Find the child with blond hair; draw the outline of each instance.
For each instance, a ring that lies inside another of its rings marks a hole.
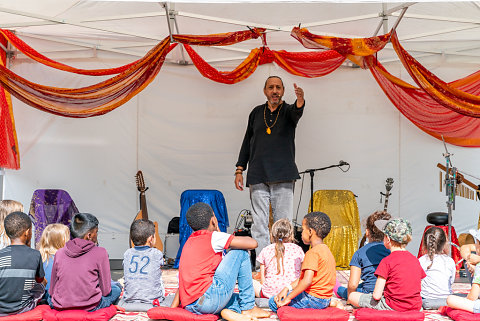
[[[14,212],[23,212],[23,205],[19,202],[12,200],[4,200],[0,201],[0,249],[4,248],[10,245],[10,239],[5,232],[4,221],[7,215]]]
[[[256,259],[260,264],[260,270],[261,282],[253,280],[256,297],[263,298],[269,298],[277,294],[285,287],[300,277],[301,271],[301,267],[304,257],[304,253],[301,247],[293,243],[294,240],[293,227],[289,220],[285,219],[280,219],[272,225],[270,236],[272,244],[264,248]]]
[[[66,243],[70,240],[70,233],[69,229],[66,225],[58,223],[47,225],[42,233],[38,246],[38,250],[39,250],[42,258],[45,275],[45,279],[47,280],[46,291],[45,295],[47,300],[48,296],[48,291],[50,287],[50,283],[54,258],[56,253],[59,249],[64,247]]]

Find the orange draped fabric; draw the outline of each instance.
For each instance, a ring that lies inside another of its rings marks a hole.
[[[345,61],[345,57],[333,50],[331,50],[320,52],[288,52],[283,50],[277,51],[271,51],[265,52],[265,55],[271,53],[273,56],[273,61],[282,68],[288,72],[294,75],[310,78],[325,76],[338,68]]]
[[[99,76],[117,74],[122,72],[126,70],[138,62],[138,60],[129,64],[120,67],[107,69],[97,69],[91,70],[81,69],[69,66],[55,61],[41,54],[20,39],[14,34],[10,31],[2,29],[0,29],[0,33],[16,48],[21,52],[32,59],[38,62],[53,68],[79,74],[95,76]]]
[[[206,35],[182,35],[180,34],[172,35],[173,40],[183,44],[205,46],[223,46],[230,45],[252,39],[265,36],[265,28],[251,28],[253,29],[241,31],[225,33]]]
[[[150,51],[147,55],[133,64],[126,70],[114,77],[90,86],[74,89],[59,88],[40,85],[29,81],[21,77],[4,67],[0,65],[0,84],[13,95],[27,104],[44,111],[63,116],[81,118],[101,115],[113,110],[126,102],[145,88],[155,77],[160,70],[166,55],[170,49],[169,38],[167,37]]]
[[[312,49],[332,49],[336,51],[361,67],[364,68],[363,57],[369,56],[374,54],[383,48],[388,42],[390,37],[390,33],[379,36],[367,38],[346,38],[326,36],[316,35],[311,33],[305,28],[294,27],[291,32],[292,37],[298,40],[304,47]]]
[[[10,95],[4,88],[0,88],[0,124],[1,122],[0,131],[0,168],[19,169],[20,167],[20,161],[18,143],[16,133],[12,107],[12,103]],[[0,48],[0,66],[4,68],[6,64],[6,51]],[[7,39],[0,35],[0,42],[5,49],[8,43]]]
[[[118,67],[105,69],[94,69],[92,70],[76,68],[62,63],[57,62],[41,54],[27,44],[10,31],[4,29],[0,29],[0,33],[16,48],[25,55],[38,62],[53,68],[69,72],[86,75],[97,76],[111,75],[120,73],[125,71],[134,65],[138,63],[141,59],[126,65]],[[257,38],[264,35],[265,29],[261,28],[252,28],[254,29],[235,32],[207,35],[203,36],[187,35],[172,35],[172,39],[180,43],[205,46],[222,46],[229,45],[248,40]]]
[[[273,51],[266,47],[253,49],[247,58],[231,72],[219,71],[213,67],[204,60],[188,44],[184,46],[192,61],[199,71],[203,76],[217,82],[228,84],[233,84],[248,78],[256,69],[260,65],[275,62],[282,68],[288,72],[295,75],[310,78],[323,76],[335,70],[342,64],[345,59],[343,56],[332,50],[321,52],[297,52]]]
[[[249,77],[256,69],[259,64],[262,52],[261,49],[253,49],[247,58],[238,66],[234,70],[230,72],[225,72],[219,71],[213,67],[204,60],[188,45],[184,45],[184,46],[192,61],[197,68],[203,76],[212,80],[222,83],[229,84],[233,84],[243,80]]]
[[[443,81],[429,71],[410,55],[399,43],[396,33],[392,34],[392,44],[398,56],[410,75],[417,84],[435,100],[440,104],[458,113],[472,117],[480,118],[480,96],[459,89],[454,86]],[[480,72],[470,76],[468,81],[480,81]]]
[[[366,63],[377,82],[390,100],[402,114],[419,128],[428,134],[438,139],[443,135],[446,142],[459,146],[470,147],[480,147],[480,123],[478,119],[462,115],[445,107],[434,99],[427,93],[423,89],[415,87],[392,75],[374,58],[371,57],[366,59]],[[473,95],[480,95],[480,81],[478,78],[479,72],[448,84],[449,86]]]

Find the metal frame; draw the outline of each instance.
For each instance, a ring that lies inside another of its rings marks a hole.
[[[261,24],[248,21],[229,19],[175,10],[175,3],[162,2],[163,11],[148,12],[106,16],[77,21],[46,16],[24,11],[0,7],[0,12],[38,19],[38,21],[23,23],[0,24],[0,28],[18,28],[30,26],[36,26],[60,24],[70,25],[124,36],[128,36],[147,40],[143,42],[119,46],[109,46],[63,38],[45,36],[19,32],[22,36],[68,44],[91,50],[94,57],[98,50],[138,57],[143,55],[127,49],[137,47],[148,47],[163,39],[155,36],[127,31],[113,28],[93,26],[87,23],[102,21],[133,19],[152,17],[166,17],[170,35],[174,32],[179,33],[179,28],[177,16],[234,25],[266,28],[268,32],[290,32],[293,25],[275,25]],[[417,3],[407,2],[388,9],[387,4],[383,3],[381,12],[321,21],[302,23],[302,27],[319,27],[370,19],[381,18],[373,35],[377,34],[383,26],[383,32],[388,32],[388,17],[397,17],[397,25],[401,18],[418,19],[440,21],[467,24],[463,26],[419,33],[399,37],[402,42],[412,41],[431,36],[448,34],[476,28],[480,28],[480,19],[456,18],[430,15],[410,14],[405,13],[406,9]],[[478,54],[463,53],[460,51],[477,49],[478,45],[469,49],[455,50],[410,50],[413,52],[426,53],[430,55],[452,55],[478,57]],[[215,47],[211,49],[235,51],[246,55],[251,51],[233,46],[226,47]],[[246,56],[234,56],[234,57],[206,60],[210,62],[223,62],[244,59]],[[183,49],[180,45],[181,60],[177,61],[167,59],[167,61],[182,64],[188,64]],[[345,37],[358,37],[358,35],[353,35],[321,33],[327,35]],[[480,8],[480,4],[472,2],[476,7]],[[69,51],[71,50],[60,50],[51,52]],[[77,51],[83,49],[72,49],[71,51]]]

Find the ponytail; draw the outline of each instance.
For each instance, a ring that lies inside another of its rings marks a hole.
[[[434,234],[430,234],[427,238],[427,243],[428,255],[431,262],[429,266],[428,265],[427,270],[433,265],[434,256],[436,253],[435,249],[436,245],[436,238]]]
[[[288,243],[293,241],[293,227],[289,220],[285,219],[280,219],[272,225],[270,236],[272,241],[275,245],[275,256],[277,263],[277,275],[284,273],[284,262],[285,248],[284,243]]]
[[[433,264],[433,261],[436,254],[442,254],[444,247],[446,243],[446,235],[444,231],[440,228],[436,227],[431,227],[424,233],[423,242],[424,248],[426,251],[431,262],[427,269],[430,269]]]
[[[283,267],[283,262],[285,250],[285,247],[282,239],[278,239],[275,244],[275,255],[277,262],[277,272],[278,276],[282,271],[284,271]]]

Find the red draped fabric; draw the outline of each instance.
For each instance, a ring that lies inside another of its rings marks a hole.
[[[182,35],[180,34],[172,35],[173,40],[183,44],[205,46],[223,46],[230,45],[252,39],[265,36],[265,28],[253,28],[253,29],[235,32],[224,33],[207,35]]]
[[[377,61],[373,57],[365,60],[374,77],[387,96],[400,112],[419,128],[428,134],[440,140],[442,134],[446,142],[459,146],[470,147],[480,147],[480,122],[475,118],[465,116],[449,109],[445,107],[434,99],[422,89],[413,86],[399,79],[392,75]],[[480,81],[474,81],[480,72],[456,81],[449,83],[450,86],[473,95],[480,95]]]
[[[94,69],[92,70],[76,68],[62,63],[57,62],[41,54],[27,44],[19,38],[12,32],[4,29],[0,29],[0,33],[16,48],[25,55],[38,62],[53,68],[79,74],[95,76],[100,76],[117,74],[125,71],[134,65],[139,63],[143,58],[126,65],[118,67],[105,69]],[[261,28],[252,28],[254,29],[241,31],[209,35],[201,35],[197,36],[193,35],[172,35],[173,40],[185,44],[208,46],[222,46],[229,45],[264,36],[265,29]]]
[[[248,78],[256,69],[260,65],[274,62],[289,73],[296,75],[310,78],[323,76],[337,69],[346,58],[332,50],[321,52],[297,52],[273,51],[266,47],[253,49],[247,58],[238,66],[230,72],[217,70],[200,57],[189,44],[184,46],[192,61],[199,71],[203,76],[217,82],[228,84],[233,84]]]
[[[392,44],[398,56],[410,75],[417,84],[435,100],[440,104],[458,113],[472,117],[480,118],[480,96],[477,94],[472,94],[445,82],[429,71],[410,55],[399,43],[396,33],[392,34]],[[480,83],[480,71],[469,77],[470,81]]]
[[[204,60],[188,45],[184,45],[185,48],[191,59],[194,64],[203,76],[217,82],[228,84],[233,84],[243,80],[249,77],[256,69],[259,64],[262,52],[261,49],[253,49],[247,58],[238,66],[234,70],[230,72],[225,72],[219,71],[213,67]]]
[[[331,50],[320,52],[289,52],[282,50],[280,51],[270,51],[273,55],[274,62],[289,73],[299,76],[310,78],[325,76],[338,68],[345,61],[345,57],[333,50]]]
[[[449,83],[444,82],[420,64],[401,47],[395,34],[391,37],[394,47],[402,62],[420,88],[408,84],[388,73],[375,59],[372,55],[381,50],[390,39],[390,34],[375,37],[352,39],[314,35],[306,29],[293,28],[292,35],[306,47],[316,49],[331,49],[326,51],[300,52],[273,51],[266,47],[253,49],[245,60],[231,71],[219,71],[200,57],[190,45],[209,46],[224,46],[261,37],[265,44],[265,29],[255,28],[250,30],[208,35],[174,35],[166,38],[148,52],[144,57],[126,65],[114,68],[89,70],[72,67],[55,61],[41,54],[29,46],[9,31],[0,29],[0,41],[6,45],[8,41],[26,56],[50,67],[78,74],[95,76],[116,75],[111,78],[90,86],[72,89],[45,86],[31,82],[17,75],[5,67],[5,52],[1,52],[0,77],[0,107],[2,128],[0,132],[0,167],[19,168],[18,148],[9,93],[26,103],[43,111],[63,116],[76,118],[98,116],[113,110],[126,102],[145,88],[159,72],[169,51],[177,44],[170,44],[170,40],[182,43],[193,62],[202,75],[220,83],[233,84],[248,78],[260,64],[275,63],[289,73],[304,77],[318,77],[326,75],[339,67],[347,58],[362,67],[368,67],[377,81],[394,105],[419,128],[438,139],[443,134],[448,142],[461,146],[480,147],[480,127],[474,117],[480,117],[480,71],[462,79]]]
[[[364,69],[363,57],[369,56],[374,54],[383,48],[388,42],[390,37],[390,33],[384,35],[367,38],[346,38],[326,36],[316,35],[311,33],[305,28],[294,27],[291,32],[292,37],[298,40],[304,47],[312,49],[333,49]]]
[[[11,169],[20,169],[20,161],[19,152],[12,107],[12,103],[10,95],[3,87],[0,87],[0,124],[1,122],[0,131],[0,167]],[[6,51],[0,48],[0,66],[4,68],[6,64]],[[8,42],[6,38],[0,35],[0,42],[5,49],[7,47]]]

